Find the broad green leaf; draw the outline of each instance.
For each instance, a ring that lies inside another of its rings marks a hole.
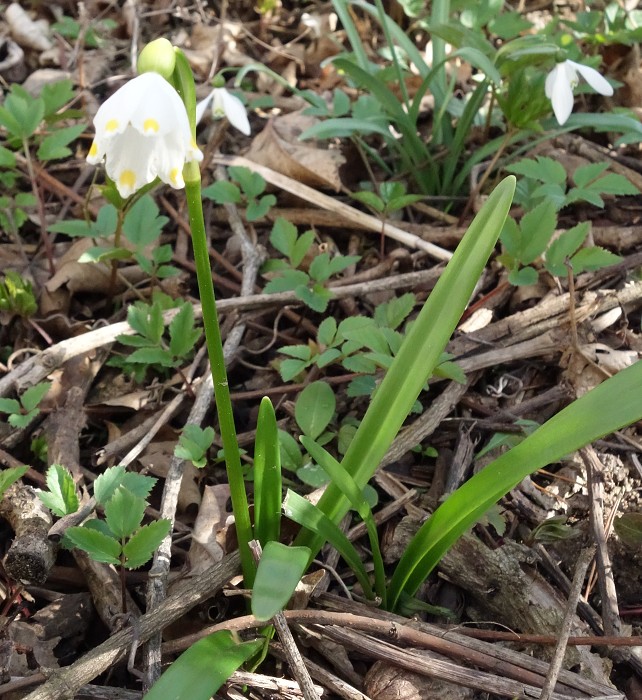
[[[349,566],[361,585],[365,595],[369,598],[373,598],[374,596],[368,575],[362,562],[355,548],[338,526],[333,523],[320,509],[295,492],[288,489],[283,504],[284,515],[316,535],[318,539],[331,544],[340,554]]]
[[[110,529],[117,538],[124,539],[130,536],[140,525],[147,505],[145,500],[135,495],[126,488],[121,485],[116,490],[104,507],[106,522]]]
[[[28,389],[21,395],[20,400],[23,407],[26,411],[31,411],[37,408],[40,403],[51,387],[52,382],[43,382],[33,386]]]
[[[333,293],[320,284],[316,283],[312,288],[304,285],[297,286],[294,291],[297,297],[311,309],[319,313],[324,313],[327,309],[328,303],[333,297]]]
[[[301,285],[305,286],[309,283],[309,278],[307,274],[300,270],[285,270],[283,273],[268,282],[264,288],[264,293],[275,293],[287,291],[292,291],[296,289]]]
[[[15,414],[20,413],[21,409],[21,405],[18,401],[14,399],[0,398],[0,412],[8,414]]]
[[[548,157],[538,156],[536,160],[530,159],[524,159],[506,167],[506,170],[511,173],[516,174],[546,183],[551,183],[560,184],[565,183],[567,175],[564,166],[556,160]]]
[[[276,541],[268,541],[264,546],[260,561],[257,570],[252,593],[251,607],[253,616],[261,621],[268,621],[277,613],[283,610],[292,596],[302,576],[307,568],[311,550],[305,547],[288,546]]]
[[[82,527],[70,527],[65,532],[65,537],[71,542],[73,546],[85,551],[94,561],[116,565],[120,564],[121,545],[117,540],[106,535],[92,528]]]
[[[209,700],[226,680],[244,663],[259,652],[264,642],[260,640],[238,643],[229,631],[223,630],[202,639],[190,646],[162,675],[159,679],[145,695],[143,700]]]
[[[169,532],[171,527],[171,522],[166,519],[161,519],[150,523],[140,528],[127,542],[123,548],[123,553],[125,557],[125,567],[129,569],[135,569],[145,564],[150,559],[155,551]]]
[[[530,474],[590,443],[623,427],[642,419],[642,360],[605,381],[559,412],[522,441],[472,477],[447,499],[422,526],[407,548],[395,571],[389,587],[389,605],[394,608],[402,592],[412,595],[448,549],[495,503]]]
[[[158,364],[164,367],[172,367],[176,366],[177,362],[173,357],[169,351],[159,347],[149,347],[147,348],[141,348],[133,352],[126,360],[130,363],[138,363],[147,365]]]
[[[29,466],[21,466],[19,467],[7,468],[0,471],[0,500],[4,494],[11,485],[17,481],[29,470]]]
[[[232,203],[238,204],[241,203],[241,194],[237,185],[228,181],[220,180],[203,189],[202,194],[204,198],[212,200],[219,204]]]
[[[174,451],[175,456],[181,459],[192,461],[195,467],[199,468],[203,468],[207,462],[207,452],[213,443],[214,435],[214,429],[209,426],[204,429],[195,424],[187,423],[183,429],[179,438],[179,442]]]
[[[378,195],[373,192],[365,191],[360,191],[351,194],[352,198],[366,205],[378,213],[382,213],[385,208],[385,203]]]
[[[46,480],[48,491],[38,491],[38,495],[41,501],[56,515],[60,517],[76,512],[79,505],[79,501],[72,475],[68,469],[62,465],[58,464],[52,464],[47,471]]]
[[[264,548],[270,540],[278,541],[280,535],[282,488],[280,450],[277,424],[273,406],[269,398],[265,396],[260,403],[256,432],[254,458],[254,512],[255,524],[254,535]]]
[[[335,339],[337,331],[337,325],[336,320],[332,317],[326,317],[319,325],[317,335],[318,343],[324,346],[330,346]],[[306,345],[301,347],[307,347]]]
[[[296,226],[284,218],[279,216],[274,223],[269,238],[270,242],[275,249],[282,253],[286,257],[291,258],[298,235]]]
[[[254,172],[248,168],[243,166],[232,166],[228,168],[229,175],[232,179],[238,182],[244,194],[250,198],[256,198],[264,192],[266,187],[266,183],[263,177],[259,174]]]
[[[509,283],[516,286],[527,286],[536,284],[539,277],[537,270],[532,267],[528,266],[510,271],[508,278]]]
[[[98,476],[94,483],[94,497],[99,504],[104,506],[114,493],[123,480],[125,473],[125,466],[117,465],[106,469],[102,474]]]
[[[401,348],[378,388],[341,464],[359,487],[363,488],[372,476],[412,408],[427,380],[431,375],[471,296],[473,290],[495,245],[512,201],[515,185],[515,177],[508,177],[497,186],[473,221],[406,336]],[[337,487],[330,483],[317,507],[334,523],[338,523],[348,510],[349,502]],[[323,544],[323,536],[301,533],[295,543],[310,547],[314,555]]]
[[[638,512],[628,512],[615,519],[613,524],[615,532],[622,541],[630,547],[638,548],[642,548],[642,513]]]
[[[40,95],[44,103],[44,112],[47,117],[52,115],[75,97],[73,82],[69,79],[64,79],[49,83],[44,86]]]
[[[305,387],[298,396],[295,406],[295,419],[302,432],[313,439],[317,438],[328,426],[334,415],[336,407],[336,401],[334,393],[329,385],[322,381],[316,381]]]
[[[279,348],[279,352],[288,356],[294,358],[306,361],[310,359],[312,354],[311,349],[308,345],[294,345],[292,346],[286,346]]]
[[[5,168],[13,168],[16,163],[16,159],[15,155],[12,151],[8,149],[3,146],[0,146],[0,167]]]
[[[288,382],[293,380],[310,365],[310,362],[296,359],[286,359],[279,363],[279,371],[284,382]]]

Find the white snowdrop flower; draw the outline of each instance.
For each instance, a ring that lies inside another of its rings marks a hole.
[[[593,68],[570,60],[558,63],[551,72],[547,75],[545,85],[545,94],[551,101],[554,113],[559,124],[563,125],[571,114],[574,102],[573,91],[579,81],[578,73],[582,76],[594,91],[605,96],[613,96],[613,88],[599,72]]]
[[[175,89],[159,73],[147,72],[129,81],[113,94],[99,109],[94,119],[95,137],[86,160],[92,164],[99,164],[104,158],[108,176],[114,181],[121,196],[127,198],[144,186],[154,181],[156,177],[176,189],[184,188],[183,169],[186,162],[202,160],[202,154],[193,139],[185,106]]]
[[[210,102],[212,103],[212,115],[214,119],[227,118],[231,125],[246,135],[250,135],[251,131],[249,122],[244,104],[239,98],[230,93],[224,87],[216,87],[212,91],[205,99],[197,104],[196,109],[196,123],[199,123],[204,115]]]

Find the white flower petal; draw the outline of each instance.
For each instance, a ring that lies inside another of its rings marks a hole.
[[[121,196],[125,198],[158,178],[175,188],[185,187],[182,172],[185,162],[202,160],[202,155],[192,137],[186,109],[179,95],[167,81],[156,73],[144,73],[125,84],[101,106],[94,120],[96,135],[87,157],[88,163],[97,164],[105,157],[107,174],[115,182]]]
[[[567,62],[573,66],[573,67],[586,81],[595,92],[605,96],[613,96],[613,88],[609,83],[598,71],[591,67],[570,61]]]
[[[233,126],[244,134],[250,136],[251,130],[245,106],[239,98],[224,89],[221,89],[221,98],[225,115],[232,126]]]
[[[547,94],[551,101],[555,116],[559,124],[562,125],[567,121],[572,111],[574,101],[571,84],[572,80],[569,75],[568,68],[565,63],[557,65],[547,78],[546,84]],[[549,84],[549,78],[551,79]]]
[[[197,103],[196,108],[196,124],[199,124],[207,110],[207,109],[215,94],[215,90],[213,90],[205,99]]]

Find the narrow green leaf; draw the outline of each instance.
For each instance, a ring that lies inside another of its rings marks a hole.
[[[257,422],[254,458],[254,508],[255,524],[254,535],[264,548],[270,540],[278,541],[280,534],[282,490],[280,450],[276,419],[273,406],[269,398],[265,396],[261,402]]]
[[[322,381],[317,381],[307,385],[298,396],[295,407],[295,419],[302,432],[313,439],[317,438],[328,426],[334,415],[336,407],[336,401],[334,393],[329,385]]]
[[[76,547],[83,550],[93,559],[98,562],[107,563],[115,565],[120,564],[121,545],[118,541],[98,531],[91,528],[81,527],[70,527],[65,532],[65,537]]]
[[[283,610],[292,596],[308,565],[310,550],[305,547],[288,546],[276,541],[268,541],[264,547],[257,571],[252,592],[251,609],[254,616],[261,621],[268,621],[277,613]]]
[[[123,548],[123,553],[125,556],[125,567],[129,569],[135,569],[145,564],[150,559],[155,551],[169,532],[171,527],[171,522],[166,519],[161,519],[150,523],[142,527],[132,535]],[[112,503],[114,499],[109,502]]]
[[[341,464],[361,489],[374,473],[439,360],[448,341],[469,300],[475,285],[497,240],[511,203],[515,185],[515,177],[509,177],[499,184],[475,218],[408,333],[394,361],[377,390],[367,411]],[[349,508],[349,503],[338,488],[331,483],[322,497],[318,506],[332,522],[338,523]],[[323,537],[302,533],[295,542],[309,547],[315,555],[323,543]]]
[[[146,502],[121,485],[116,490],[104,507],[107,524],[116,537],[122,539],[129,537],[140,525],[142,521],[146,506]]]
[[[423,525],[408,546],[396,569],[389,587],[389,605],[394,608],[403,592],[412,595],[448,549],[468,529],[495,503],[531,473],[616,430],[642,419],[642,360],[607,380],[575,401],[541,426],[517,445],[476,474],[452,494]]]
[[[224,629],[198,641],[191,646],[177,659],[144,696],[144,700],[209,700],[226,680],[244,663],[259,651],[263,645],[263,639],[238,644],[230,632]]]
[[[353,571],[367,598],[373,599],[374,595],[367,572],[355,548],[342,531],[317,507],[295,492],[288,489],[283,504],[283,511],[286,516],[311,532],[321,541],[330,543],[340,554]]]

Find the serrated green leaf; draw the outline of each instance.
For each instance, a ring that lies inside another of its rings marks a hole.
[[[161,519],[148,524],[139,529],[128,541],[123,548],[123,553],[125,556],[125,567],[129,569],[134,569],[141,566],[151,559],[154,552],[158,547],[169,532],[171,527],[171,522],[166,519]]]
[[[76,512],[79,505],[79,501],[72,475],[68,469],[62,465],[58,464],[52,464],[47,471],[46,477],[46,481],[49,491],[38,491],[38,495],[41,501],[56,515],[60,517]]]
[[[552,242],[546,252],[546,259],[545,264],[546,268],[552,275],[563,276],[567,274],[567,270],[565,261],[573,255],[582,244],[588,235],[590,228],[589,222],[584,222],[563,233],[555,240]]]
[[[94,496],[98,504],[103,505],[111,498],[115,491],[122,482],[125,474],[125,467],[121,465],[117,465],[106,469],[102,474],[98,476],[94,483]]]
[[[279,371],[284,382],[292,381],[294,379],[309,366],[310,362],[293,359],[286,359],[279,363]]]
[[[10,486],[21,478],[29,469],[28,465],[17,467],[7,468],[0,471],[0,500],[4,494]]]
[[[174,357],[183,358],[193,350],[194,346],[201,334],[200,330],[194,327],[194,314],[192,305],[186,302],[171,321],[169,326],[170,342],[170,352]]]
[[[45,161],[64,158],[72,154],[72,150],[67,145],[80,136],[85,129],[85,124],[77,124],[64,128],[58,129],[43,139],[37,151],[37,155],[40,160]]]
[[[334,341],[337,331],[337,325],[336,320],[332,317],[326,317],[319,325],[317,335],[318,343],[324,346],[330,346]],[[308,347],[306,346],[298,346],[301,347]]]
[[[177,363],[169,351],[159,347],[149,347],[147,348],[141,348],[133,352],[126,360],[130,363],[135,363],[149,365],[158,364],[164,367],[174,367]]]
[[[121,484],[133,494],[139,498],[146,499],[149,495],[152,489],[158,480],[154,477],[133,472],[126,472],[122,477]]]
[[[266,216],[272,206],[273,207],[276,203],[276,197],[273,195],[265,195],[258,200],[249,202],[246,211],[246,218],[248,222],[253,222],[261,219]]]
[[[319,313],[324,313],[327,309],[328,303],[333,297],[332,291],[325,289],[321,284],[315,284],[312,289],[304,285],[297,286],[294,291],[296,296],[311,309]]]
[[[298,237],[293,246],[292,251],[289,257],[291,265],[294,267],[298,267],[310,250],[315,240],[315,233],[311,230],[306,231]]]
[[[614,254],[598,246],[594,246],[589,248],[582,248],[572,257],[571,262],[574,274],[580,274],[581,272],[601,269],[610,265],[616,264],[623,259],[619,256]]]
[[[296,226],[284,218],[279,216],[275,219],[269,238],[270,242],[274,248],[280,252],[285,256],[290,258],[296,241],[298,236],[298,232]]]
[[[20,400],[23,407],[26,411],[31,411],[37,408],[40,403],[51,387],[52,382],[43,382],[33,386],[28,389],[21,395]]]
[[[368,191],[360,191],[351,194],[352,198],[364,204],[373,210],[378,213],[382,213],[385,208],[385,204],[381,197],[379,197],[376,193]]]
[[[130,536],[141,524],[147,504],[144,499],[137,496],[121,485],[115,491],[104,507],[106,521],[109,528],[114,534],[118,538],[122,540]]]
[[[71,542],[73,546],[85,551],[94,561],[116,565],[120,564],[121,545],[118,541],[92,528],[80,527],[70,527],[65,532],[65,537]]]
[[[509,274],[508,279],[509,283],[515,286],[527,286],[536,284],[539,277],[537,270],[529,266],[523,268],[512,270]]]
[[[0,398],[0,412],[8,414],[13,414],[21,412],[21,406],[19,402],[14,399]]]
[[[554,232],[557,222],[557,218],[554,205],[549,201],[544,201],[522,217],[520,224],[522,235],[522,247],[519,260],[522,264],[526,265],[532,262],[544,252]]]
[[[586,187],[609,167],[608,163],[590,163],[588,164],[577,168],[573,174],[573,181],[578,188],[582,189]]]
[[[126,215],[123,224],[123,232],[128,241],[129,241],[138,248],[142,248],[155,242],[159,238],[164,226],[168,221],[167,217],[159,215],[159,209],[151,195],[147,194],[139,199],[129,210]]]
[[[35,409],[27,414],[18,414],[18,413],[10,415],[8,419],[8,423],[13,427],[17,429],[23,429],[29,426],[32,420],[38,415],[39,411]]]
[[[230,177],[237,182],[238,182],[244,194],[249,198],[255,198],[264,192],[266,185],[264,178],[259,174],[243,166],[231,166],[228,170]]]

